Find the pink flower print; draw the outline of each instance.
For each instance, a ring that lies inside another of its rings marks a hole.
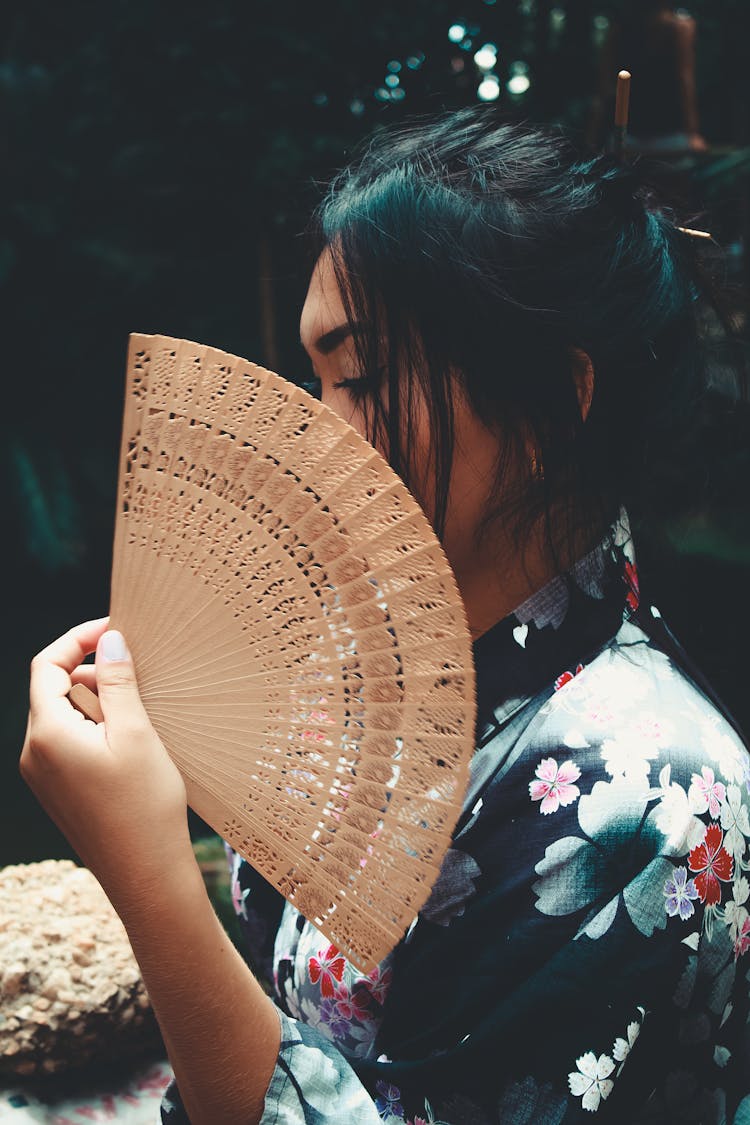
[[[723,783],[715,780],[714,772],[710,767],[702,766],[700,775],[693,773],[688,793],[688,798],[691,810],[699,814],[708,811],[714,820],[718,820],[720,813],[720,805],[725,799],[725,787]]]
[[[691,871],[696,873],[694,882],[701,902],[709,906],[718,905],[721,899],[721,889],[719,880],[726,882],[731,880],[733,872],[733,859],[723,846],[723,833],[721,827],[713,821],[705,830],[703,842],[692,849],[688,857],[688,865]]]
[[[642,715],[634,724],[634,729],[640,738],[656,743],[658,745],[663,746],[667,744],[667,739],[671,732],[668,724],[667,726],[653,715]]]
[[[319,950],[318,955],[309,957],[308,972],[310,980],[314,985],[320,981],[321,995],[329,999],[333,998],[335,993],[335,982],[341,982],[345,967],[345,959],[332,943],[324,950]]]
[[[554,690],[558,691],[583,671],[584,665],[579,663],[573,673],[567,670],[557,677],[554,684]]]
[[[580,796],[580,789],[574,784],[581,776],[579,768],[570,760],[565,761],[559,768],[556,759],[548,758],[542,760],[535,770],[537,780],[533,780],[528,786],[532,801],[541,801],[540,812],[544,815],[557,811],[560,806],[568,806]]]
[[[746,916],[743,920],[738,930],[734,945],[735,960],[746,953],[750,946],[750,916]]]
[[[679,916],[683,922],[690,918],[694,912],[693,903],[699,896],[694,879],[687,879],[687,871],[685,867],[680,866],[675,869],[672,877],[666,880],[664,886],[664,894],[666,898],[666,911],[670,917]]]
[[[604,702],[593,706],[586,714],[586,718],[591,722],[599,726],[605,727],[611,725],[615,718],[614,712]]]
[[[637,569],[635,565],[627,560],[624,567],[625,575],[625,581],[628,588],[628,592],[626,596],[626,600],[631,610],[635,612],[639,608],[640,596],[639,581]]]

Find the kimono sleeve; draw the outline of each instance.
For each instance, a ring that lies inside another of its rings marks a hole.
[[[276,1066],[266,1094],[264,1110],[260,1125],[338,1125],[342,1122],[356,1122],[360,1125],[378,1125],[382,1120],[374,1102],[342,1054],[314,1028],[289,1017],[277,1009],[281,1025],[281,1044]],[[161,1105],[161,1121],[166,1125],[189,1125],[189,1119],[182,1103],[177,1086],[174,1080],[164,1094]]]

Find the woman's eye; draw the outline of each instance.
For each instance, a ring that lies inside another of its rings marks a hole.
[[[332,384],[335,389],[346,389],[355,397],[364,397],[368,394],[377,391],[381,384],[386,370],[386,366],[380,366],[374,373],[351,377],[345,377]]]
[[[371,381],[364,377],[347,377],[333,383],[334,389],[346,389],[355,395],[364,395],[371,386]]]

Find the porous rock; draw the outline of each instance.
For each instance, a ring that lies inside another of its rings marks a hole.
[[[0,868],[0,1075],[37,1076],[56,1074],[99,1061],[110,1061],[138,1055],[160,1044],[158,1027],[124,927],[92,872],[68,860],[49,860]]]

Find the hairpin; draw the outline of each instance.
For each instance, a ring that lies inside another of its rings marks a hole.
[[[628,70],[621,70],[618,74],[617,80],[614,121],[614,153],[619,158],[623,157],[628,122],[630,85],[631,75]]]
[[[676,229],[685,234],[692,237],[704,239],[711,239],[712,237],[711,232],[678,226]]]

